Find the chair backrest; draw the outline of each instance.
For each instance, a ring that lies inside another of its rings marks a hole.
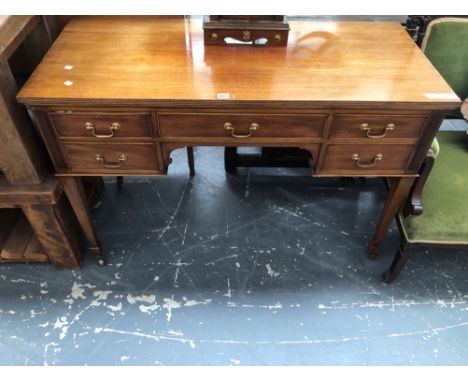
[[[455,18],[447,17],[433,20],[428,27],[421,48],[434,66],[461,99],[465,99],[468,95],[468,18]]]

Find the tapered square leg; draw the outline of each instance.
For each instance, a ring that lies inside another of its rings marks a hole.
[[[392,184],[378,221],[376,227],[374,235],[368,248],[368,253],[369,257],[374,259],[377,258],[379,247],[392,221],[400,209],[406,199],[407,199],[409,191],[413,183],[415,178],[411,177],[401,177],[392,179]]]

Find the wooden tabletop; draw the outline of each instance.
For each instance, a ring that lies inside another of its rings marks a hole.
[[[18,98],[26,104],[58,103],[109,104],[155,104],[195,100],[218,104],[224,102],[246,104],[245,101],[343,103],[408,104],[441,109],[459,107],[460,100],[426,58],[398,22],[329,22],[291,21],[288,47],[204,46],[201,20],[163,19],[149,16],[139,17],[100,17],[76,17],[68,24],[43,61],[20,92]]]

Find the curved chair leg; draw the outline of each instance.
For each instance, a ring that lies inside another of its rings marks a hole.
[[[405,246],[401,243],[388,270],[383,273],[382,276],[383,282],[390,283],[394,281],[401,271],[408,259],[408,254],[405,253]]]

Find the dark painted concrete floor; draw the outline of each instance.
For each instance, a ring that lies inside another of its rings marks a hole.
[[[242,170],[234,176],[224,174],[222,148],[196,148],[195,152],[197,176],[189,178],[184,149],[175,152],[169,176],[164,178],[125,178],[123,189],[119,191],[112,178],[107,179],[105,195],[101,205],[93,211],[99,237],[107,254],[109,265],[101,269],[88,254],[81,271],[57,271],[51,265],[0,264],[0,363],[6,365],[400,365],[468,365],[468,255],[463,251],[426,249],[416,251],[397,281],[391,285],[382,284],[379,274],[390,265],[399,237],[395,224],[385,239],[379,261],[366,258],[366,248],[386,192],[382,180],[374,179],[347,185],[341,179],[317,179],[307,176],[307,170]]]

